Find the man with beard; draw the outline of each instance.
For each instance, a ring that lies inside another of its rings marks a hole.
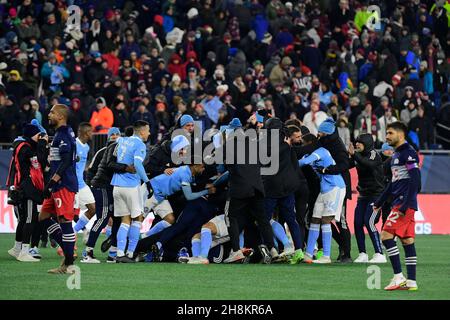
[[[49,125],[55,128],[55,135],[51,145],[50,154],[50,173],[51,179],[44,188],[45,199],[43,203],[39,217],[39,221],[44,221],[48,232],[63,250],[64,258],[60,266],[47,272],[54,274],[59,274],[74,273],[73,265],[74,261],[74,249],[76,238],[72,225],[72,221],[75,213],[74,207],[75,195],[78,190],[78,182],[76,172],[76,147],[75,134],[67,124],[69,113],[69,109],[66,105],[56,104],[52,108],[49,114]],[[50,217],[56,214],[58,223]]]

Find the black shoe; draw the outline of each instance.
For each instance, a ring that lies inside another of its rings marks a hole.
[[[135,263],[137,262],[133,259],[128,257],[129,256],[125,256],[127,255],[123,256],[119,257],[119,256],[115,259],[117,263]]]
[[[341,259],[339,261],[340,263],[347,264],[353,263],[353,260],[349,257],[341,256]]]
[[[153,244],[151,248],[151,250],[152,262],[161,262],[162,260],[162,250],[160,250],[156,244]]]
[[[112,238],[110,235],[107,239],[102,242],[101,246],[101,250],[103,253],[109,250],[112,245]]]
[[[106,260],[107,263],[118,263],[118,260],[117,262],[116,257],[108,256]]]

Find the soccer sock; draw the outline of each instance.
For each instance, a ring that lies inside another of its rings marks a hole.
[[[112,231],[111,230],[111,226],[106,226],[106,230],[105,231],[106,237],[109,237],[110,236]]]
[[[79,217],[79,219],[73,229],[76,233],[83,229],[89,222],[89,219],[83,214],[82,213]]]
[[[191,249],[193,258],[194,257],[198,257],[200,255],[201,247],[201,240],[199,239],[192,239],[191,243],[192,243]]]
[[[22,244],[21,252],[22,251],[24,253],[29,253],[29,249],[30,245],[28,244]]]
[[[129,229],[128,239],[129,239],[128,247],[127,251],[128,257],[132,258],[138,242],[139,241],[140,233],[142,222],[138,221],[133,221]]]
[[[306,252],[308,255],[312,257],[314,253],[314,249],[318,238],[320,233],[320,225],[318,224],[311,223],[310,226],[308,237],[307,247]]]
[[[394,274],[398,274],[402,273],[402,270],[400,262],[399,251],[395,241],[392,239],[387,239],[389,240],[384,240],[383,243],[385,246],[393,268]]]
[[[285,230],[281,224],[276,221],[272,219],[270,222],[271,224],[274,235],[283,245],[286,249],[286,247],[291,247],[288,236],[287,235]]]
[[[164,220],[163,220],[159,222],[154,226],[146,233],[146,237],[148,237],[160,232],[170,226],[171,226],[171,224]]]
[[[244,248],[244,232],[241,232],[239,236],[239,242],[240,248]],[[203,228],[202,231],[203,233]]]
[[[405,263],[407,270],[407,279],[416,281],[416,269],[417,259],[416,254],[415,245],[413,242],[412,244],[406,245],[403,246],[405,251]]]
[[[62,248],[62,233],[61,226],[53,220],[51,219],[46,219],[45,222],[45,226],[47,230],[47,232],[50,238],[57,242],[60,247]]]
[[[210,248],[211,248],[212,238],[211,230],[207,228],[202,228],[201,231],[201,249],[200,256],[207,259]]]
[[[65,222],[60,224],[62,232],[62,248],[64,253],[65,259],[65,265],[68,266],[73,264],[74,258],[73,256],[76,238],[73,227],[72,228],[72,223],[71,221],[69,222]]]
[[[323,251],[323,255],[327,257],[330,257],[331,253],[331,245],[332,233],[331,224],[322,224],[321,227],[322,231]]]
[[[112,246],[111,247],[109,251],[109,254],[107,254],[111,257],[113,257],[117,256],[117,248]]]
[[[123,223],[122,222],[117,233],[117,256],[124,256],[125,254],[125,249],[127,244],[127,240],[128,234],[130,227],[130,225]]]
[[[15,241],[15,244],[14,249],[18,251],[20,251],[22,247],[22,242],[20,241]]]

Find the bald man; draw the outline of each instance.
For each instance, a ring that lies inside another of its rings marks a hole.
[[[78,182],[76,174],[76,146],[75,135],[70,126],[67,125],[69,111],[68,107],[62,104],[55,104],[48,115],[49,125],[55,128],[55,135],[50,150],[50,176],[51,178],[44,188],[45,197],[39,217],[39,221],[43,221],[50,236],[59,244],[63,251],[64,255],[64,259],[60,267],[48,271],[49,273],[58,274],[73,273],[74,249],[76,239],[72,224],[75,211],[74,206],[75,195],[78,191]],[[57,217],[57,222],[52,218]]]

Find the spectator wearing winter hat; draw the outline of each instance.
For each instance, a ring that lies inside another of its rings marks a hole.
[[[409,99],[406,108],[401,111],[400,116],[400,121],[401,121],[407,125],[408,125],[412,118],[415,118],[417,115],[417,104],[412,98],[410,101]]]
[[[378,119],[379,124],[378,137],[378,142],[382,142],[386,141],[386,133],[387,125],[394,122],[395,122],[399,120],[393,115],[393,110],[389,106],[385,109],[384,110],[384,114],[380,117]]]
[[[279,84],[284,85],[287,80],[292,76],[290,71],[291,63],[292,65],[292,60],[287,56],[285,56],[278,65],[275,66],[270,73],[269,79],[272,86],[275,87]]]

